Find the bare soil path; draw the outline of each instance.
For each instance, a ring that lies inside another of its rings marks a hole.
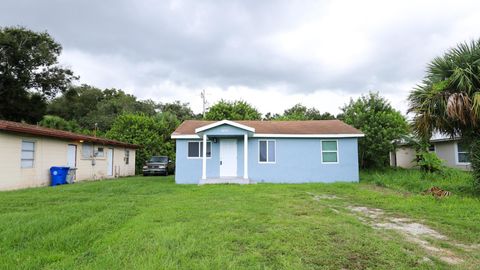
[[[316,194],[307,192],[314,200],[330,207],[330,209],[336,213],[350,214],[355,216],[363,223],[375,229],[382,230],[389,230],[394,231],[402,235],[406,241],[410,242],[419,246],[430,256],[434,257],[448,264],[455,265],[463,263],[464,260],[460,254],[451,248],[445,246],[451,246],[466,252],[478,252],[480,249],[480,245],[469,245],[457,242],[450,239],[446,236],[424,224],[420,221],[409,218],[396,216],[392,214],[388,214],[382,209],[350,204],[347,200],[332,194]],[[424,257],[423,261],[430,261],[429,257]],[[342,204],[332,203],[332,199]]]

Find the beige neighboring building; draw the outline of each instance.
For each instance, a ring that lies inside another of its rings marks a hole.
[[[429,150],[436,153],[439,158],[443,160],[446,166],[463,170],[471,170],[471,165],[470,165],[468,149],[460,140],[460,138],[452,138],[436,134],[430,141],[431,145]],[[396,150],[390,153],[390,165],[394,167],[411,168],[416,166],[416,153],[415,149],[407,144],[397,143]]]
[[[0,120],[0,190],[7,190],[50,185],[50,167],[55,166],[67,166],[76,169],[75,181],[92,180],[125,176],[135,175],[135,157],[137,145],[64,131],[20,123]]]

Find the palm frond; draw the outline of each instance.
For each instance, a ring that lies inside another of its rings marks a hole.
[[[456,93],[452,94],[448,97],[447,106],[447,115],[454,120],[460,121],[462,124],[466,125],[470,121],[471,115],[471,101],[467,94],[463,93]]]
[[[422,83],[414,88],[409,96],[409,108],[408,112],[415,114],[413,124],[414,128],[417,133],[427,133],[432,130],[436,130],[442,132],[450,134],[458,134],[467,130],[478,130],[480,115],[480,39],[474,41],[461,43],[454,48],[449,49],[444,55],[435,58],[429,63],[425,77]]]
[[[480,92],[475,92],[472,99],[472,111],[475,119],[474,123],[477,124],[478,120],[479,118],[480,120]]]

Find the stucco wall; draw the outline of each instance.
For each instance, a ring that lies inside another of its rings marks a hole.
[[[464,170],[469,170],[471,169],[470,165],[462,164],[458,164],[457,159],[457,149],[456,147],[457,141],[446,141],[444,142],[438,142],[434,143],[435,147],[435,151],[439,157],[440,158],[445,161],[445,164],[450,167],[456,168]]]
[[[52,140],[39,138],[28,136],[22,136],[0,133],[0,190],[12,189],[45,185],[49,185],[49,174],[48,170],[53,164],[62,165],[66,164],[67,152],[67,145],[58,144]],[[35,158],[33,168],[21,168],[21,150],[22,140],[35,142]]]
[[[395,163],[394,165],[392,160],[396,158],[396,166],[401,168],[411,168],[415,166],[416,166],[415,157],[416,159],[416,152],[413,148],[406,146],[401,146],[396,149],[396,151],[391,153],[390,160],[390,164],[395,167]],[[393,158],[392,155],[396,155]]]
[[[107,151],[104,158],[97,158],[93,167],[90,159],[82,159],[82,144],[78,142],[62,140],[51,138],[30,136],[28,135],[0,132],[0,190],[16,189],[21,188],[49,185],[50,181],[50,176],[49,169],[53,166],[66,166],[67,162],[67,152],[68,144],[73,144],[77,145],[77,170],[76,181],[100,179],[107,177]],[[114,147],[114,173],[116,168],[119,176],[135,175],[135,149],[130,149],[130,161],[128,166],[123,160],[125,151],[124,147]],[[22,140],[26,140],[35,142],[35,159],[33,168],[21,168],[21,150]],[[104,146],[106,150],[109,146]]]
[[[249,163],[249,178],[258,182],[285,183],[324,182],[347,181],[358,181],[359,177],[358,172],[358,163],[357,138],[346,138],[338,139],[339,159],[339,164],[322,164],[321,159],[321,139],[315,138],[310,139],[286,138],[272,138],[276,143],[276,160],[275,164],[262,164],[258,162],[258,138],[254,138],[250,137],[248,149],[249,153],[248,161]],[[187,158],[188,142],[193,140],[177,139],[176,144],[176,182],[183,184],[196,184],[201,177],[202,169],[202,158],[197,158],[193,159]],[[215,178],[219,176],[219,162],[220,142],[221,138],[217,138],[217,143],[212,143],[212,157],[207,160],[207,177]],[[243,177],[243,137],[237,137],[237,176]]]
[[[130,149],[130,160],[128,165],[124,162],[125,152],[125,148],[121,147],[105,146],[105,152],[104,157],[96,157],[94,161],[94,165],[92,165],[92,159],[86,159],[82,157],[82,153],[83,149],[81,144],[78,144],[77,149],[77,180],[94,180],[112,177],[107,175],[108,169],[108,159],[107,161],[108,151],[113,150],[113,177],[135,175],[135,150]]]
[[[468,164],[459,164],[457,161],[457,141],[444,141],[442,142],[434,142],[435,152],[439,158],[443,160],[446,166],[463,170],[471,170],[471,166]],[[406,146],[402,147],[398,147],[396,151],[397,167],[406,168],[413,168],[416,164],[414,161],[416,152],[413,148]],[[394,166],[392,156],[391,157],[391,165]]]
[[[180,140],[180,139],[176,141],[176,155],[175,178],[177,183],[190,184],[196,184],[201,177],[202,171],[202,158],[188,158],[188,142],[193,141],[202,141],[193,139],[189,140]],[[211,154],[212,152],[211,158],[207,158],[207,177],[219,177],[219,155],[220,147],[218,142],[216,143],[212,143]]]

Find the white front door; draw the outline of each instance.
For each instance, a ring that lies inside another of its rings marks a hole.
[[[220,139],[220,177],[233,177],[237,176],[237,139]]]
[[[76,156],[77,146],[75,145],[70,144],[68,145],[67,156],[67,166],[71,168],[76,168]]]
[[[107,167],[108,165],[107,171],[107,175],[109,176],[113,176],[113,158],[114,150],[113,148],[109,148],[108,150],[107,157]]]

